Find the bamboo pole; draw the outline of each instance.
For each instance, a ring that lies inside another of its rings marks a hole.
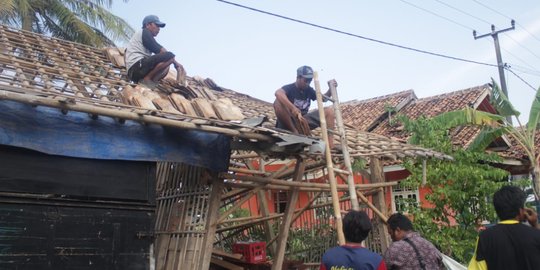
[[[333,101],[334,111],[336,121],[342,147],[342,151],[344,160],[343,161],[347,170],[348,174],[346,175],[347,183],[351,200],[352,209],[357,211],[360,209],[356,192],[354,184],[354,177],[348,147],[348,143],[342,117],[340,105],[336,88],[333,83],[329,83],[330,88]]]
[[[232,179],[244,181],[248,181],[266,184],[270,184],[277,185],[294,187],[321,188],[325,189],[328,188],[333,188],[327,183],[319,183],[288,181],[256,176],[240,175],[236,175],[228,173],[220,173],[220,177],[227,179]],[[386,182],[363,184],[356,184],[355,187],[357,189],[369,189],[373,188],[382,187],[393,186],[399,183],[395,181],[390,182]],[[348,185],[344,184],[335,184],[336,189],[340,189],[343,188],[348,189]]]
[[[320,124],[322,130],[321,133],[323,140],[326,144],[325,155],[328,171],[328,179],[330,186],[332,198],[335,220],[335,225],[339,244],[345,244],[345,238],[343,233],[341,212],[339,202],[339,197],[337,189],[337,185],[335,175],[334,175],[332,158],[330,150],[329,141],[323,103],[320,88],[318,77],[318,72],[314,72],[313,76],[314,80],[315,87],[319,112]]]
[[[375,213],[376,213],[383,222],[384,223],[386,224],[388,218],[371,203],[360,191],[356,191],[357,194],[360,199],[361,200]]]

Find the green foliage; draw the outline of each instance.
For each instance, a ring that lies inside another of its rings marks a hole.
[[[112,4],[113,0],[88,0],[84,1],[76,0],[0,0],[0,23],[25,30],[48,35],[62,39],[99,47],[108,46],[113,46],[115,40],[120,41],[127,41],[133,33],[133,29],[121,18],[114,15],[108,11]],[[126,2],[129,0],[122,0]]]
[[[366,169],[367,161],[365,159],[361,158],[356,158],[358,159],[355,159],[352,165],[352,168],[353,172],[359,172],[365,169]]]
[[[436,160],[427,160],[427,178],[426,187],[432,191],[425,198],[429,205],[418,207],[410,205],[409,212],[414,215],[415,228],[424,236],[431,241],[445,253],[464,263],[469,260],[473,252],[477,234],[477,225],[479,221],[495,219],[494,209],[488,200],[491,196],[504,182],[507,172],[493,167],[488,164],[501,160],[498,156],[477,151],[466,150],[460,147],[454,147],[450,139],[448,131],[443,123],[422,118],[414,121],[401,117],[407,131],[411,132],[410,143],[421,145],[450,155],[455,159],[451,162]],[[411,173],[404,184],[410,187],[420,187],[422,182],[422,160],[408,160],[404,165]]]

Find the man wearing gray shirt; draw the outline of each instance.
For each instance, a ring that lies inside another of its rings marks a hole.
[[[135,83],[141,82],[151,87],[155,86],[159,81],[167,75],[171,63],[177,70],[177,82],[182,83],[185,76],[185,71],[182,65],[176,61],[173,53],[168,51],[155,40],[155,36],[159,34],[161,28],[165,27],[165,23],[161,22],[157,16],[153,15],[148,15],[143,19],[142,28],[135,33],[127,45],[125,56],[126,67],[128,71],[128,78]]]

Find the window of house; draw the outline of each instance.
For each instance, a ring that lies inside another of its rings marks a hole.
[[[279,191],[274,193],[274,205],[276,213],[284,213],[287,205],[288,199],[288,192],[284,191]]]
[[[400,184],[396,185],[392,187],[392,192],[391,196],[392,200],[392,208],[393,212],[406,212],[407,207],[413,205],[419,205],[419,193],[418,189],[414,189],[402,186],[401,182]]]

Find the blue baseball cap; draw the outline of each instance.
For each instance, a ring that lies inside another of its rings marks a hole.
[[[158,27],[162,28],[165,27],[166,24],[160,21],[158,17],[159,16],[153,15],[147,15],[143,20],[143,24],[142,22],[143,28],[148,24],[151,23],[155,23]]]
[[[313,77],[313,69],[309,66],[302,66],[297,69],[297,76],[300,76],[307,79],[312,79]]]

